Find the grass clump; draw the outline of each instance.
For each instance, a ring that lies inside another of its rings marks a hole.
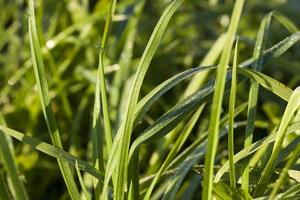
[[[299,14],[295,7],[300,6],[299,2],[289,1],[285,3],[274,1],[262,3],[254,1],[190,1],[178,0],[166,1],[126,0],[92,1],[82,0],[60,1],[53,4],[52,0],[38,1],[17,1],[6,3],[0,0],[0,5],[6,8],[1,15],[0,63],[3,67],[1,72],[0,93],[0,199],[113,199],[117,200],[158,199],[274,199],[297,198],[300,192],[297,176],[297,167],[300,149],[297,145],[299,141],[300,116],[299,105],[299,64],[296,58],[300,53],[297,43],[300,38],[296,19]],[[12,143],[12,138],[21,141]],[[51,157],[57,159],[56,164]]]

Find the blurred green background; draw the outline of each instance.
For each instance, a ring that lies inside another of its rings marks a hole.
[[[110,0],[37,0],[36,6],[37,23],[51,95],[53,99],[53,106],[62,135],[65,149],[86,160],[90,160],[91,155],[89,139],[92,121],[92,112],[100,38],[103,31],[105,17]],[[35,82],[30,55],[27,21],[28,17],[26,0],[0,0],[0,111],[9,127],[45,141],[50,142],[46,125],[42,112]],[[226,31],[234,1],[230,0],[209,1],[205,0],[186,0],[171,22],[163,38],[160,46],[147,73],[142,90],[142,96],[164,80],[186,69],[197,66],[219,36]],[[46,156],[16,141],[15,146],[17,161],[31,199],[63,199],[67,197],[66,189],[55,159]],[[240,50],[240,60],[243,61],[252,56],[255,38],[259,25],[265,14],[273,10],[280,11],[300,27],[300,0],[247,0],[239,28],[239,33],[241,41]],[[127,32],[127,23],[133,12],[133,8],[138,0],[122,0],[118,1],[105,61],[108,92],[110,92],[113,76],[120,67],[118,64]],[[134,42],[133,59],[129,63],[130,71],[134,72],[136,64],[143,52],[151,33],[163,10],[171,0],[147,0],[139,20],[136,36]],[[300,45],[289,50],[284,56],[272,62],[263,72],[293,88],[300,84]],[[268,130],[272,129],[280,119],[284,104],[276,96],[264,91],[259,97],[259,104],[257,118],[266,124],[259,134],[264,134]],[[150,123],[169,109],[177,102],[185,89],[188,82],[184,82],[173,89],[161,98],[149,111],[143,123],[137,129],[142,130]],[[276,22],[272,24],[268,48],[290,34]],[[243,83],[239,88],[237,103],[246,102],[248,95],[248,83]],[[149,152],[141,152],[141,172],[146,171],[146,162]],[[203,119],[203,128],[207,125]],[[205,116],[209,116],[209,112],[205,112]],[[0,170],[4,170],[1,163]]]

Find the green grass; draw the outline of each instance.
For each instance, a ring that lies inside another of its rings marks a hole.
[[[300,79],[298,58],[300,54],[298,42],[300,38],[298,9],[300,5],[297,1],[216,1],[195,1],[173,0],[169,1],[103,0],[99,1],[77,0],[54,1],[50,0],[8,1],[0,0],[3,11],[0,15],[0,137],[0,199],[82,199],[149,200],[156,199],[173,200],[216,199],[220,200],[241,199],[296,199],[300,194],[300,188],[297,177],[300,151],[299,144],[300,118],[299,87]]]

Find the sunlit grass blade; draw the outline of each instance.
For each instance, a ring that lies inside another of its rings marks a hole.
[[[219,129],[219,123],[221,111],[223,97],[226,81],[226,75],[231,53],[232,44],[233,44],[242,11],[244,2],[243,0],[237,0],[234,7],[230,23],[226,37],[226,41],[224,45],[224,49],[221,56],[220,63],[217,71],[217,75],[215,84],[215,88],[212,105],[212,109],[210,117],[210,120],[207,149],[205,157],[205,172],[203,181],[202,186],[202,200],[209,200],[212,198],[213,176],[213,169],[215,156],[217,149]]]
[[[132,117],[134,112],[134,109],[137,103],[140,90],[143,80],[152,59],[158,47],[159,43],[172,16],[179,7],[184,0],[175,0],[166,8],[156,26],[149,40],[142,57],[139,63],[132,85],[130,92],[131,95],[129,97],[124,119],[124,127],[123,132],[121,136],[121,143],[119,147],[121,149],[120,155],[116,158],[109,158],[118,160],[118,164],[116,172],[116,186],[114,199],[123,199],[125,194],[124,193],[126,189],[127,176],[128,154],[133,125],[134,121]],[[110,177],[105,177],[106,179],[103,191],[105,194],[106,190],[106,185],[108,184]],[[106,171],[113,169],[108,165]]]
[[[271,156],[270,157],[267,164],[264,169],[262,173],[262,175],[258,183],[254,192],[254,196],[257,197],[262,196],[265,191],[267,185],[273,170],[274,170],[278,156],[282,147],[282,144],[286,136],[286,132],[289,124],[296,111],[299,109],[300,103],[300,87],[299,87],[294,90],[294,91],[289,100],[281,121],[276,137]]]
[[[271,144],[271,143],[275,141],[277,132],[276,132],[266,137],[257,141],[234,155],[234,163],[236,163],[244,158],[245,158],[250,155],[257,151],[265,145]],[[227,160],[218,171],[214,179],[214,182],[219,182],[222,177],[229,169],[229,163]],[[287,130],[287,134],[291,134],[292,133],[300,128],[300,122],[295,123],[291,124]]]
[[[78,164],[79,169],[88,173],[100,180],[102,183],[104,179],[104,178],[102,174],[88,163],[68,153],[60,148],[41,141],[41,140],[31,137],[19,132],[6,127],[0,125],[0,130],[4,132],[6,134],[30,146],[33,148],[50,156],[58,159],[61,161],[67,162],[75,167],[76,163]]]
[[[37,84],[43,112],[45,117],[50,136],[53,144],[61,148],[62,148],[61,138],[59,132],[52,108],[51,107],[51,102],[49,94],[47,80],[43,62],[40,45],[39,44],[38,37],[35,20],[34,7],[34,0],[29,0],[29,18],[28,22],[29,30],[29,36],[31,49],[31,53],[34,71]],[[80,199],[80,196],[76,185],[70,168],[65,161],[58,160],[59,165],[71,198],[75,200]]]
[[[236,184],[235,169],[233,161],[234,151],[234,114],[236,97],[237,79],[237,75],[238,55],[238,40],[237,38],[236,42],[234,54],[231,83],[230,95],[229,104],[229,121],[228,140],[228,154],[230,166],[230,183],[231,187],[235,188]]]

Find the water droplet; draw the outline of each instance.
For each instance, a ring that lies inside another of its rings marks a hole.
[[[51,49],[55,46],[55,42],[52,40],[48,40],[46,43],[46,47],[49,49]]]

